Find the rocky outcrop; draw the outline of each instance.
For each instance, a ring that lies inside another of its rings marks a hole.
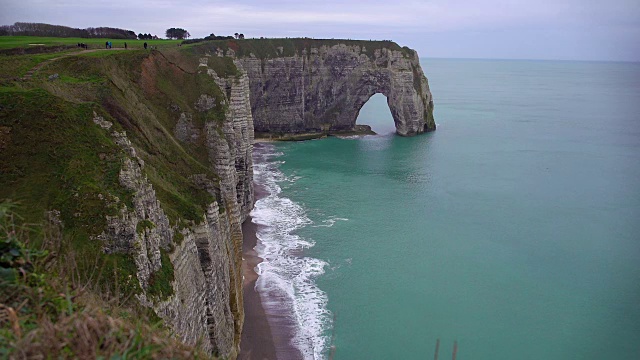
[[[249,77],[250,83],[251,105],[256,133],[284,134],[353,131],[359,111],[372,95],[380,93],[386,96],[399,135],[408,136],[435,130],[435,124],[432,113],[433,103],[427,80],[420,66],[417,53],[407,48],[396,50],[389,48],[379,48],[372,51],[366,48],[367,42],[363,41],[356,45],[324,45],[301,50],[293,55],[268,58],[252,56],[239,57],[239,61]]]

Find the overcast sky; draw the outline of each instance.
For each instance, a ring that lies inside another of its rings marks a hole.
[[[228,35],[239,32],[248,37],[298,37],[370,39],[390,39],[415,49],[425,57],[545,59],[588,60],[613,60],[640,61],[640,0],[394,0],[343,1],[327,0],[309,2],[302,0],[254,0],[250,1],[184,0],[117,0],[103,1],[81,0],[0,0],[0,24],[9,25],[17,21],[50,23],[81,28],[103,26],[110,26],[163,36],[168,27],[181,27],[187,29],[193,37],[202,37],[209,34]]]

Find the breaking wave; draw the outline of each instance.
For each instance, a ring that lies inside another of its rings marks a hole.
[[[314,224],[307,216],[303,207],[281,194],[281,187],[277,184],[285,181],[294,182],[298,178],[285,176],[278,167],[284,162],[276,160],[284,154],[276,151],[276,146],[265,144],[254,151],[254,180],[266,189],[266,195],[257,201],[251,215],[253,222],[260,225],[257,233],[258,243],[255,249],[263,261],[257,267],[258,279],[255,287],[261,295],[265,312],[279,314],[285,313],[292,314],[296,327],[292,345],[300,350],[305,359],[320,359],[324,357],[330,340],[324,333],[331,326],[331,315],[327,308],[327,295],[315,285],[315,279],[324,273],[327,263],[322,260],[304,256],[303,250],[314,246],[313,240],[296,235],[296,230]],[[325,221],[321,226],[331,226],[335,221],[347,219],[334,218]]]

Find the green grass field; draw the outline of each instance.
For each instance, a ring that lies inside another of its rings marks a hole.
[[[26,36],[0,36],[0,49],[6,49],[22,47],[27,47],[41,45],[47,46],[66,45],[75,45],[78,43],[83,43],[88,44],[90,49],[100,48],[104,48],[106,41],[111,41],[114,48],[124,48],[125,41],[129,48],[138,49],[142,48],[145,41],[151,46],[163,47],[176,46],[183,40],[167,40],[163,39],[155,40],[131,40],[115,39],[93,38],[70,38],[48,37]]]
[[[146,41],[150,48],[167,49],[175,47],[183,41],[181,40],[129,40],[116,39],[94,38],[90,39],[84,38],[69,38],[47,37],[25,36],[0,36],[0,50],[4,50],[18,48],[26,48],[34,46],[44,46],[75,45],[78,43],[83,43],[88,44],[90,50],[96,50],[105,49],[105,41],[111,41],[113,49],[123,49],[125,41],[129,50],[142,50],[144,42]],[[40,52],[32,54],[10,54],[0,55],[0,81],[24,76],[27,71],[40,63],[49,59],[56,58],[68,53],[74,53],[79,52],[84,49],[76,48],[53,52]],[[83,54],[83,56],[89,56],[96,57],[107,56],[116,52],[106,51],[99,51]]]

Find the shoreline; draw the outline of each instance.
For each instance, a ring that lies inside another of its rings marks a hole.
[[[262,260],[254,249],[257,242],[257,233],[258,225],[252,222],[250,215],[242,225],[243,237],[243,291],[245,319],[241,336],[240,349],[238,359],[242,360],[261,359],[277,359],[273,338],[259,293],[255,289],[258,274],[253,270]]]
[[[290,343],[295,334],[295,325],[291,318],[292,314],[266,309],[264,304],[269,301],[277,301],[277,299],[264,299],[256,289],[256,283],[259,276],[254,269],[263,260],[254,249],[258,242],[257,234],[261,225],[253,223],[250,215],[242,225],[243,237],[243,283],[245,319],[241,336],[239,360],[292,359],[302,359],[302,353]],[[269,195],[266,189],[260,184],[254,182],[255,202]],[[254,146],[254,151],[259,148]]]

